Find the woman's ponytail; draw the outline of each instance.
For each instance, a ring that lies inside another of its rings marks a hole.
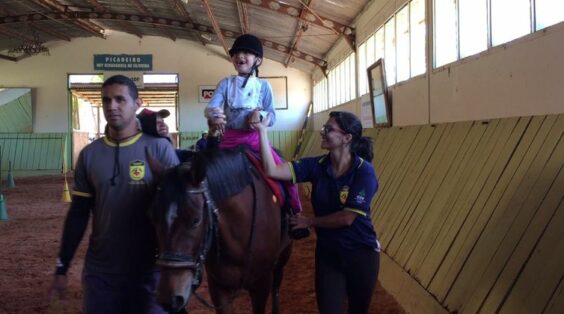
[[[369,137],[363,136],[357,139],[353,139],[353,142],[351,146],[351,152],[355,153],[356,154],[360,157],[370,162],[372,161],[374,155],[373,152],[373,143],[371,138]]]

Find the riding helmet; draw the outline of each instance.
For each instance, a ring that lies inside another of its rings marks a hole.
[[[241,51],[245,51],[250,52],[261,58],[263,57],[263,48],[260,40],[256,36],[249,34],[244,34],[238,37],[237,37],[232,47],[229,51],[230,56],[232,56],[236,53]]]

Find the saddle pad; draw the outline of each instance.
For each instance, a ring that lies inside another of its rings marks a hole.
[[[285,206],[284,205],[285,199],[284,194],[278,181],[271,178],[265,173],[262,163],[252,152],[245,151],[246,156],[253,165],[258,171],[265,181],[279,202],[281,207]]]

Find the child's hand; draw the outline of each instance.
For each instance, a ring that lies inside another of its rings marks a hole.
[[[226,121],[226,117],[223,110],[220,108],[214,108],[210,110],[209,109],[206,115],[208,116],[208,122],[209,126],[213,128],[218,130],[222,135]]]

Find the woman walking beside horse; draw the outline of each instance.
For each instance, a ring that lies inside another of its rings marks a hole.
[[[379,255],[380,247],[370,219],[370,207],[371,201],[378,188],[378,182],[371,161],[373,156],[371,139],[362,135],[362,126],[360,121],[354,114],[347,112],[331,112],[330,117],[321,130],[321,147],[329,151],[327,155],[302,159],[276,166],[269,148],[266,123],[253,123],[253,127],[259,130],[261,153],[264,167],[268,175],[276,179],[297,182],[312,182],[311,200],[316,217],[297,216],[291,218],[295,228],[315,228],[317,235],[315,268],[316,268],[315,280],[318,309],[321,314],[332,313],[345,313],[345,300],[348,299],[348,313],[367,313],[379,270]]]

